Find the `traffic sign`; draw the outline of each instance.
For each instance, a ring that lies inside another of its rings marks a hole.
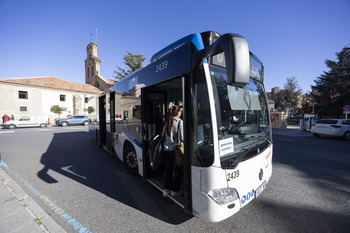
[[[350,111],[350,105],[345,105],[343,108],[344,111]]]

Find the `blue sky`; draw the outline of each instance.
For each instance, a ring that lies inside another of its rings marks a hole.
[[[350,44],[350,0],[295,0],[291,1],[277,0],[229,0],[202,1],[181,0],[171,1],[161,0],[145,1],[141,0],[121,1],[62,0],[58,1],[36,0],[0,0],[0,78],[36,77],[41,76],[54,76],[68,81],[84,82],[84,61],[86,57],[86,48],[92,34],[95,42],[97,29],[98,56],[101,60],[101,76],[111,79],[116,66],[124,66],[122,57],[128,51],[145,55],[147,65],[152,55],[165,46],[188,34],[211,30],[223,33],[231,32],[243,35],[247,39],[251,51],[256,54],[265,65],[265,87],[267,91],[276,86],[283,87],[287,77],[295,76],[304,93],[311,90],[310,85],[314,85],[314,80],[327,69],[324,63],[326,59],[336,60],[335,53]]]

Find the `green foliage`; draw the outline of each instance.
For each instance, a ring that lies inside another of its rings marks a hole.
[[[146,58],[145,59],[144,55],[138,54],[133,54],[127,51],[126,50],[127,54],[123,56],[124,62],[124,64],[128,67],[126,68],[122,68],[118,66],[116,66],[117,70],[114,70],[114,74],[113,76],[117,79],[121,80],[122,79],[128,75],[132,73],[143,66],[143,62],[144,62]]]
[[[60,114],[63,112],[64,108],[59,106],[60,105],[52,105],[50,109],[50,111],[54,113],[59,115],[60,118]]]
[[[316,85],[312,87],[317,91],[313,94],[314,100],[317,102],[315,112],[321,115],[321,117],[333,117],[340,118],[343,112],[342,107],[350,104],[350,47],[344,47],[340,53],[336,53],[337,59],[336,61],[332,61],[328,59],[324,62],[329,69],[329,71],[326,71],[315,80],[314,81]]]
[[[88,114],[90,114],[94,112],[95,111],[94,107],[90,106],[88,108]]]
[[[288,112],[289,115],[292,115],[297,112],[298,108],[298,104],[300,103],[300,99],[302,94],[302,90],[299,86],[296,77],[288,77],[285,84],[284,85],[284,89],[281,94],[278,108],[283,111]]]

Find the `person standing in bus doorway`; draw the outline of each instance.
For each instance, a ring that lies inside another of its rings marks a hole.
[[[166,120],[165,125],[163,129],[163,136],[165,133],[164,148],[164,159],[165,163],[164,180],[164,185],[163,196],[166,197],[170,194],[173,196],[181,195],[183,191],[180,191],[180,184],[181,180],[182,168],[175,165],[174,162],[175,152],[175,148],[178,143],[178,130],[180,130],[180,140],[183,141],[183,122],[180,118],[182,113],[182,109],[177,105],[173,105],[168,111]],[[176,174],[176,176],[173,175]]]

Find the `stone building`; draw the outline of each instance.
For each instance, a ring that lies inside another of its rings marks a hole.
[[[44,114],[49,116],[51,124],[56,118],[65,117],[69,115],[88,115],[88,108],[92,107],[96,110],[96,103],[93,101],[88,102],[88,99],[102,92],[97,88],[91,85],[67,81],[54,77],[32,77],[30,78],[22,78],[0,79],[0,97],[1,101],[0,108],[0,116],[3,116],[6,112],[9,116],[13,115],[17,119],[25,115],[38,114]],[[51,105],[58,105],[64,108],[64,110],[60,116],[51,112],[50,112]]]
[[[98,46],[96,42],[90,41],[86,48],[87,54],[87,56],[85,62],[85,82],[86,84],[90,84],[94,86],[103,91],[116,84],[116,81],[103,78],[100,73],[100,67],[101,59],[98,57],[97,52],[97,48]]]
[[[274,103],[274,108],[278,108],[281,98],[281,97],[283,94],[284,90],[282,90],[278,87],[275,87],[271,89],[271,92],[267,92],[267,96],[268,100],[272,100]],[[297,108],[301,109],[305,96],[304,94],[300,94],[298,97],[298,103]],[[269,106],[270,110],[272,109]]]
[[[280,89],[278,88],[280,87],[275,87],[271,89],[271,92],[267,92],[267,98],[270,100],[274,101],[274,103],[278,103],[281,95],[282,94],[282,90]]]

